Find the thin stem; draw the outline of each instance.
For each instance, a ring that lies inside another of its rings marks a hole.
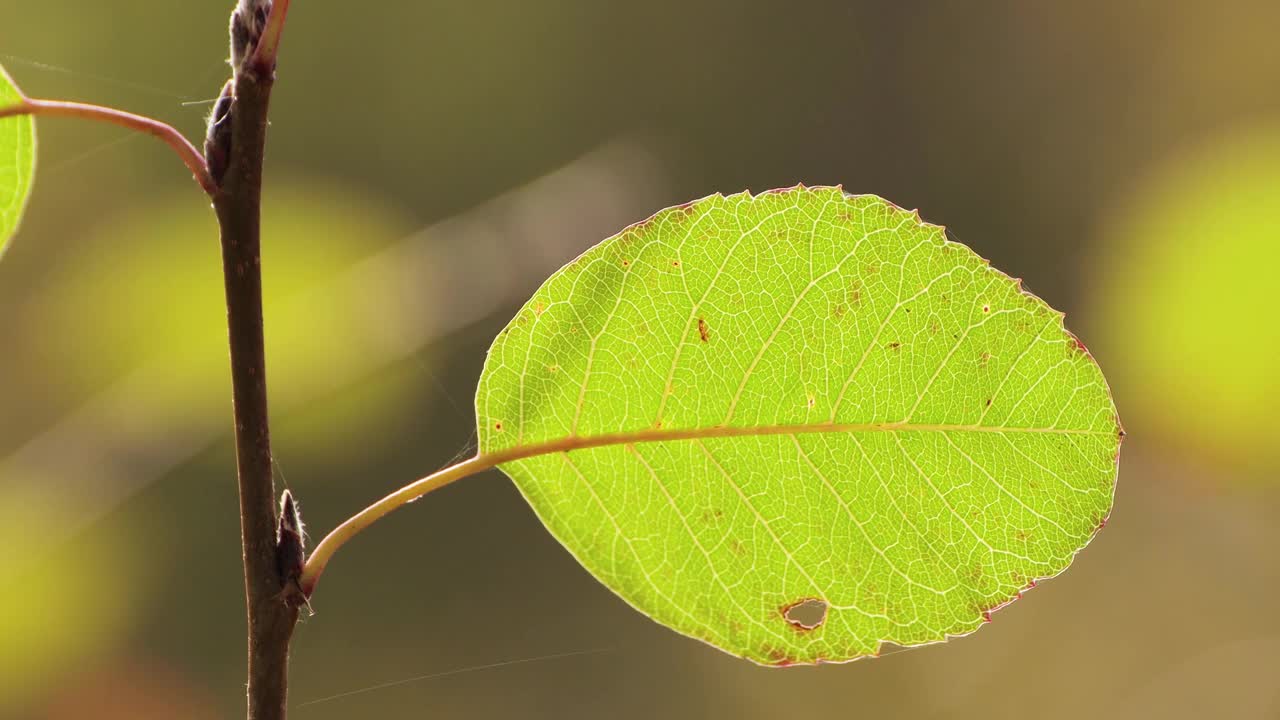
[[[344,522],[322,539],[308,558],[299,581],[304,594],[310,596],[332,555],[349,540],[382,517],[432,491],[466,477],[502,464],[544,455],[598,447],[656,442],[720,438],[824,433],[879,432],[965,432],[1014,434],[1037,433],[1072,435],[1111,434],[1107,431],[1030,427],[1011,427],[890,422],[886,423],[824,423],[801,425],[757,426],[727,426],[674,429],[648,429],[586,437],[568,437],[480,454],[407,485],[379,500]]]
[[[271,69],[275,67],[280,42],[290,4],[290,0],[275,0],[252,61],[253,65],[258,68]]]
[[[299,580],[303,593],[310,597],[331,556],[348,541],[382,517],[432,491],[455,481],[491,468],[504,461],[492,455],[478,455],[470,459],[451,466],[403,487],[369,506],[334,529],[319,543],[309,555]]]
[[[210,174],[204,157],[179,131],[169,125],[154,119],[111,108],[83,103],[25,98],[17,104],[0,109],[0,118],[24,115],[72,117],[109,123],[159,138],[173,149],[191,172],[204,191],[211,197],[217,193],[217,187]]]

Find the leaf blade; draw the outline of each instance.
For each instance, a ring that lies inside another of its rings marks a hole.
[[[595,575],[638,609],[677,630],[761,663],[839,661],[874,654],[882,641],[911,646],[970,631],[1032,581],[1063,570],[1109,513],[1119,431],[1106,383],[1082,345],[1061,327],[1061,316],[934,227],[878,198],[801,187],[762,195],[717,196],[667,210],[595,247],[548,280],[494,343],[476,396],[482,454],[556,440],[627,434],[616,442],[502,464],[552,533]],[[829,605],[823,624],[809,630],[787,620],[787,608],[815,598]],[[1027,485],[1026,476],[1047,482],[1068,463],[1076,470],[1056,493]],[[1031,544],[1038,557],[1010,549]]]
[[[17,230],[29,197],[35,170],[35,133],[33,120],[29,115],[0,119],[0,258],[4,253],[10,240]],[[0,107],[6,107],[19,102],[24,98],[2,66],[0,68]]]

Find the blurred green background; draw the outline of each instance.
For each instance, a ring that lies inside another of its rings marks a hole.
[[[1063,311],[1109,375],[1128,434],[1112,522],[1068,573],[1006,609],[974,637],[855,664],[781,671],[758,668],[657,627],[593,581],[541,527],[508,481],[491,471],[392,515],[336,556],[295,639],[291,683],[293,718],[753,718],[881,715],[919,717],[1280,718],[1280,448],[1273,421],[1280,398],[1280,332],[1274,275],[1280,264],[1280,5],[1273,2],[655,2],[294,2],[273,106],[264,248],[275,447],[282,481],[298,493],[314,539],[368,502],[472,449],[472,395],[488,342],[545,276],[591,244],[663,207],[718,191],[839,183],[920,211]],[[164,146],[114,129],[56,120],[40,123],[40,168],[26,223],[0,266],[0,718],[235,718],[243,713],[243,607],[216,226],[203,196]],[[100,102],[160,117],[196,138],[224,77],[229,2],[9,0],[0,5],[0,61],[30,95]]]

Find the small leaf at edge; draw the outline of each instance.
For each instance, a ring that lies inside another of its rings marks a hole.
[[[31,189],[35,168],[35,133],[33,119],[29,116],[0,118],[0,257],[4,253],[21,220]],[[21,101],[23,97],[4,69],[0,66],[0,108],[13,105]]]

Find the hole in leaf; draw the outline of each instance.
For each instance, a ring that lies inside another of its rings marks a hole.
[[[809,598],[787,606],[783,611],[783,615],[787,622],[798,629],[807,630],[812,630],[820,626],[825,622],[828,610],[828,603],[822,600]]]

